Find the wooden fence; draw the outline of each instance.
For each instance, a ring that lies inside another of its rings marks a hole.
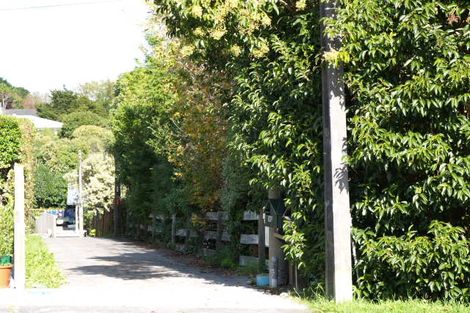
[[[198,247],[204,256],[210,256],[216,254],[217,249],[233,240],[227,230],[226,223],[228,216],[227,212],[207,212],[204,219],[207,223],[207,228],[212,230],[207,230],[198,233],[196,230],[185,228],[178,228],[177,225],[183,225],[186,223],[174,215],[171,217],[157,216],[149,215],[149,225],[138,225],[132,224],[127,226],[133,229],[146,233],[147,236],[153,238],[157,235],[162,233],[164,228],[162,225],[166,219],[171,219],[171,233],[167,234],[177,251],[183,252],[188,250],[188,242],[192,239],[196,240],[198,238],[202,240],[202,246]],[[251,263],[257,263],[258,259],[257,255],[259,239],[258,228],[258,223],[259,217],[258,213],[251,211],[244,211],[242,219],[243,223],[253,223],[253,229],[256,229],[256,233],[242,233],[238,239],[242,246],[250,247],[251,255],[239,255],[239,265],[245,266]],[[269,249],[269,227],[264,227],[264,235],[265,247]],[[208,244],[209,241],[216,244]]]

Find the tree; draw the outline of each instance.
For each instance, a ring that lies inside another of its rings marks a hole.
[[[61,119],[63,123],[63,126],[60,132],[60,136],[66,138],[70,138],[75,130],[81,126],[86,125],[93,125],[97,126],[104,127],[108,126],[108,121],[103,117],[93,112],[87,111],[77,111],[64,115],[63,115]]]
[[[78,90],[78,94],[79,94],[89,99],[98,104],[98,106],[103,107],[108,113],[111,108],[114,97],[115,87],[115,82],[108,80],[104,81],[95,81],[86,83],[79,86]]]
[[[108,152],[112,150],[112,146],[114,139],[112,131],[106,128],[101,127],[93,125],[84,125],[75,129],[72,134],[72,143],[78,147],[86,155],[101,152]]]
[[[168,210],[164,207],[155,207],[164,201],[154,201],[165,197],[156,186],[169,186],[173,184],[170,179],[172,171],[167,175],[170,165],[166,159],[167,147],[172,146],[171,128],[175,126],[171,121],[171,108],[176,100],[177,95],[174,91],[174,84],[175,74],[168,70],[172,61],[165,56],[164,52],[160,50],[160,54],[149,56],[145,64],[128,73],[121,75],[116,84],[116,97],[114,101],[115,108],[112,118],[112,127],[115,140],[114,148],[119,168],[120,181],[127,187],[126,203],[128,208],[127,217],[129,223],[146,224],[149,214],[155,210]],[[163,168],[163,170],[155,172],[157,168]]]
[[[44,164],[38,164],[35,175],[35,196],[36,206],[40,208],[50,208],[57,207],[61,208],[65,207],[67,194],[67,183],[62,174],[53,171],[48,167]]]
[[[114,197],[114,187],[115,179],[114,158],[106,153],[103,152],[99,153],[91,153],[83,162],[83,183],[85,218],[85,223],[89,228],[92,217],[101,215],[105,212],[109,212],[112,208]]]
[[[4,109],[20,108],[22,107],[22,103],[27,96],[29,95],[29,91],[24,88],[20,87],[16,87],[12,85],[6,80],[0,77],[0,107]]]
[[[89,99],[87,96],[79,94],[71,90],[64,89],[62,90],[52,90],[50,100],[48,103],[44,103],[38,106],[38,112],[41,117],[62,121],[68,114],[79,112],[85,112],[98,114],[102,117],[106,117],[107,113],[102,103]]]
[[[58,174],[63,175],[77,168],[78,162],[78,153],[80,148],[67,138],[59,139],[57,135],[53,133],[42,132],[37,134],[34,144],[35,148],[35,154],[38,164],[43,164],[53,172]]]
[[[273,187],[282,189],[288,212],[285,227],[285,250],[289,258],[297,264],[307,276],[316,272],[316,282],[321,282],[324,265],[322,170],[323,165],[322,136],[321,80],[320,73],[321,64],[319,10],[317,2],[237,1],[208,2],[200,0],[182,2],[174,0],[155,0],[156,10],[166,23],[169,35],[181,41],[192,60],[204,66],[219,70],[226,69],[224,74],[235,83],[229,93],[227,114],[229,122],[229,136],[228,145],[231,153],[251,171],[250,180],[255,191],[260,186],[266,190]]]
[[[38,108],[38,112],[41,117],[58,120],[60,120],[62,115],[69,113],[78,109],[79,106],[78,97],[74,92],[70,90],[65,89],[63,90],[51,90],[51,99],[49,103],[40,105]]]

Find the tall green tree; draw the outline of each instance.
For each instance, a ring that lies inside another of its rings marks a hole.
[[[162,183],[154,181],[159,177],[152,175],[153,169],[162,166],[170,166],[165,157],[165,147],[170,145],[170,109],[175,100],[175,95],[173,87],[174,74],[168,71],[168,59],[161,51],[161,54],[149,55],[145,64],[131,72],[123,74],[116,83],[116,96],[114,104],[116,108],[113,113],[113,131],[115,139],[114,149],[118,164],[121,182],[127,187],[127,195],[126,199],[129,223],[146,224],[149,215],[154,209],[153,196],[156,191],[155,187]],[[166,185],[172,184],[164,173],[160,178],[166,180]]]
[[[296,262],[306,273],[318,273],[316,279],[320,280],[323,270],[323,230],[322,171],[321,116],[319,26],[317,2],[239,1],[211,2],[195,0],[182,3],[172,0],[156,0],[156,10],[166,23],[170,35],[179,38],[195,61],[215,69],[228,68],[226,75],[235,82],[228,107],[231,152],[252,172],[251,184],[265,188],[281,188],[288,208],[286,227],[286,252],[290,259]]]
[[[0,107],[4,109],[15,109],[22,108],[22,104],[29,94],[29,91],[24,88],[14,86],[6,80],[0,77]]]

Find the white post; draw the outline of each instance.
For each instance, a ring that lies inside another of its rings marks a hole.
[[[328,296],[335,299],[337,303],[352,300],[351,233],[351,221],[349,197],[348,172],[347,166],[344,162],[344,158],[347,154],[347,141],[346,114],[344,84],[342,79],[343,71],[342,66],[334,67],[330,64],[324,64],[322,72],[323,114],[324,164],[325,198],[325,224],[326,246],[326,291]],[[324,52],[337,51],[341,48],[340,38],[331,38],[322,27],[322,45]],[[320,17],[327,17],[334,18],[336,14],[337,0],[326,0],[321,3]]]
[[[25,288],[26,267],[25,236],[25,211],[24,204],[25,206],[24,181],[24,165],[16,164],[14,165],[15,189],[15,199],[14,203],[15,213],[14,236],[14,269],[15,287],[21,290]]]
[[[269,274],[270,272],[269,279],[269,283],[271,288],[277,288],[279,284],[279,261],[282,257],[282,248],[281,250],[282,245],[281,241],[275,236],[275,225],[271,225],[269,228]],[[281,194],[279,189],[273,189],[268,189],[268,200],[275,200],[279,201],[281,198]],[[274,216],[272,216],[273,221],[274,223]],[[275,212],[269,212],[271,213],[275,214]]]
[[[82,153],[83,152],[79,151],[79,204],[78,208],[79,208],[78,212],[79,218],[79,224],[78,222],[79,228],[79,236],[82,237],[84,236],[84,227],[83,222],[84,224],[83,213],[83,197],[82,192],[83,194],[82,177],[83,174],[82,169]]]

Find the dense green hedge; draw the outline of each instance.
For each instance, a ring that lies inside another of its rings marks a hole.
[[[470,267],[468,263],[470,244],[470,111],[470,60],[469,56],[470,32],[468,6],[459,1],[387,1],[367,0],[363,1],[343,1],[337,20],[329,22],[330,31],[343,37],[342,54],[345,60],[345,80],[350,92],[348,101],[350,133],[349,152],[353,222],[359,261],[356,268],[359,274],[356,278],[360,294],[369,298],[413,297],[454,299],[470,301]]]
[[[0,255],[13,255],[13,235],[14,219],[13,215],[14,195],[14,190],[13,186],[14,178],[13,169],[14,163],[20,162],[24,164],[25,168],[25,216],[28,221],[33,204],[34,198],[34,182],[33,178],[34,166],[34,162],[32,152],[32,139],[34,135],[34,130],[33,126],[29,121],[12,118],[13,117],[0,116],[0,219]]]
[[[35,179],[36,183],[35,188],[36,205],[40,208],[65,207],[67,194],[67,181],[63,178],[63,174],[52,171],[50,168],[43,164],[39,164],[37,167]]]

